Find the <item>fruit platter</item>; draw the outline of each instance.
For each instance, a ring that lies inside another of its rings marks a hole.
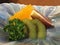
[[[29,5],[20,4],[10,3],[3,3],[1,4],[0,5],[0,41],[1,45],[60,45],[60,6],[38,6],[29,4]]]

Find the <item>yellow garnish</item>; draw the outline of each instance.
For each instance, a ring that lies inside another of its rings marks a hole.
[[[20,11],[16,13],[8,19],[12,20],[16,18],[17,19],[23,20],[24,19],[32,19],[30,13],[31,15],[31,13],[34,8],[33,9],[32,5],[28,5]]]

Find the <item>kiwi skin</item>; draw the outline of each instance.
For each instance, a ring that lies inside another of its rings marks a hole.
[[[36,25],[37,29],[37,38],[40,39],[46,39],[46,28],[44,24],[40,21],[38,19],[35,19],[31,21]]]
[[[26,25],[28,27],[29,33],[29,39],[36,39],[36,25],[35,27],[34,23],[30,22],[32,21],[28,19],[24,19],[23,21]]]
[[[25,24],[24,29],[25,30],[23,30],[25,34],[25,38],[28,38],[29,34],[28,36],[29,32],[28,28]]]

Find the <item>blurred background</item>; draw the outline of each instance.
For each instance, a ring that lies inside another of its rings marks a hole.
[[[23,4],[28,4],[39,5],[55,5],[53,6],[58,5],[60,5],[60,0],[1,0],[0,3],[7,2],[11,2]]]

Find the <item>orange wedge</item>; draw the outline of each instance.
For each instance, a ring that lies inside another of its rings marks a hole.
[[[54,27],[54,26],[49,18],[46,17],[42,15],[42,14],[35,10],[33,10],[31,14],[31,16],[33,19],[37,19],[41,21],[46,27],[46,28],[50,28]]]

